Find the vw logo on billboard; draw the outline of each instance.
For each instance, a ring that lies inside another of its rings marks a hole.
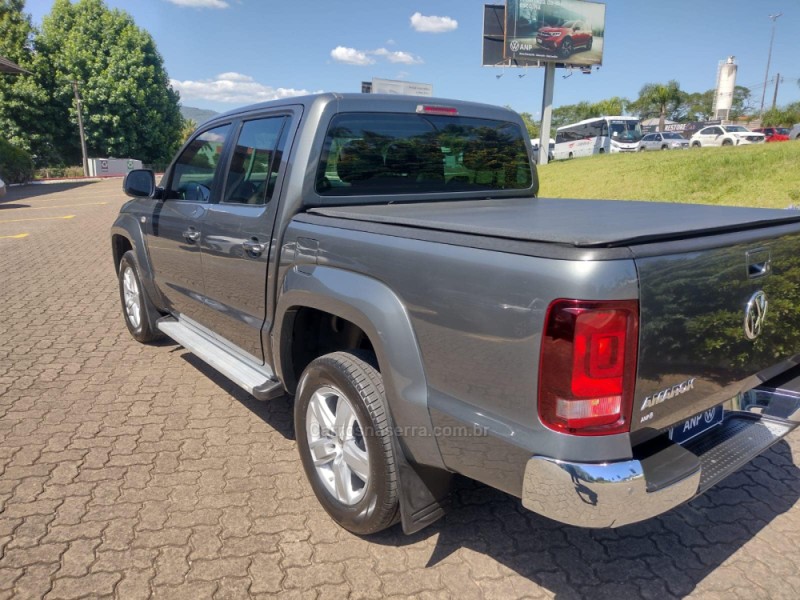
[[[752,295],[747,304],[745,310],[744,329],[745,335],[748,340],[755,340],[762,333],[768,308],[768,301],[765,292],[760,290]]]

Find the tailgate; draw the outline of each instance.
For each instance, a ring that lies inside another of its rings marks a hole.
[[[662,244],[658,247],[633,247],[640,283],[640,342],[638,371],[631,426],[631,430],[661,430],[720,403],[794,365],[800,352],[800,229],[793,225],[723,237]]]

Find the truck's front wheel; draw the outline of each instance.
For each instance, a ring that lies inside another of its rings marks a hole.
[[[138,341],[144,343],[152,342],[161,339],[164,335],[156,328],[156,322],[160,315],[149,299],[145,290],[142,285],[139,268],[133,251],[127,251],[122,257],[119,265],[118,274],[120,298],[126,324],[132,336]]]
[[[299,451],[307,477],[319,501],[332,518],[343,527],[356,534],[369,534],[383,530],[398,521],[398,479],[390,424],[381,374],[370,363],[375,361],[364,354],[337,352],[317,358],[307,367],[300,379],[294,410],[295,429]]]

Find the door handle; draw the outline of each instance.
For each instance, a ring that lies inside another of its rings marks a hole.
[[[199,240],[201,236],[201,232],[194,230],[193,228],[183,232],[183,237],[188,241],[193,243]]]
[[[254,258],[261,256],[267,248],[267,244],[258,242],[258,241],[254,239],[252,240],[248,240],[242,243],[242,245],[248,255]]]

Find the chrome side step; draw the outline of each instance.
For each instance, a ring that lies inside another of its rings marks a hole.
[[[170,316],[160,319],[157,324],[159,330],[259,400],[268,400],[284,395],[283,385],[277,379],[269,366],[257,364],[233,353],[214,338],[184,319],[176,319]]]

